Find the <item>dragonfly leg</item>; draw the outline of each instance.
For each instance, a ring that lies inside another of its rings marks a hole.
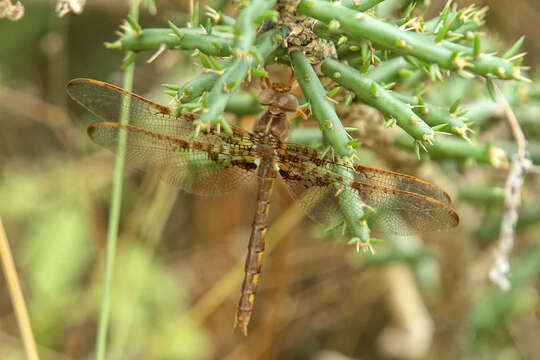
[[[303,120],[307,121],[309,117],[309,114],[311,114],[311,106],[309,103],[306,110],[306,107],[302,105],[297,107],[295,113],[296,116],[298,116],[302,117]]]

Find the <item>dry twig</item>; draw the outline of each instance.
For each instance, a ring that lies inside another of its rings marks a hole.
[[[509,261],[509,255],[514,244],[515,229],[518,217],[518,211],[521,204],[521,189],[525,174],[532,165],[526,149],[527,144],[526,139],[520,127],[517,119],[506,99],[495,84],[494,87],[498,99],[503,105],[505,116],[517,144],[518,150],[512,159],[505,187],[505,197],[504,210],[501,222],[499,241],[498,245],[495,250],[495,263],[489,273],[489,278],[503,290],[509,290],[511,285],[507,277],[510,268]]]

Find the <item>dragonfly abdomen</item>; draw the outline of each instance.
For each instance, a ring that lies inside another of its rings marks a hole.
[[[269,209],[269,205],[276,174],[274,163],[272,158],[262,158],[257,173],[259,179],[257,197],[257,205],[253,223],[252,230],[248,246],[248,253],[245,265],[245,274],[240,298],[236,315],[235,326],[240,328],[245,335],[247,335],[247,327],[249,323],[254,304],[254,301],[260,274],[262,267],[262,262],[265,246],[265,239],[267,228]]]

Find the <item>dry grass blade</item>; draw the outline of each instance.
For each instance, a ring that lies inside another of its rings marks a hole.
[[[10,248],[1,218],[0,219],[0,257],[8,288],[13,304],[18,325],[21,332],[26,354],[29,360],[38,360],[39,358],[32,330],[30,323],[27,309],[21,289]]]

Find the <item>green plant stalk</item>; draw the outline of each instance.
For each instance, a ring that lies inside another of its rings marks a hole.
[[[481,19],[476,19],[475,15],[481,10],[477,9],[471,13],[465,18],[461,16],[464,9],[461,9],[457,12],[449,12],[447,19],[452,19],[456,15],[457,15],[449,26],[448,30],[456,34],[464,35],[468,31],[473,31],[479,28],[484,25],[484,21]],[[438,27],[438,23],[441,17],[438,16],[429,20],[425,24],[425,32],[430,33],[434,33],[435,29]]]
[[[388,84],[398,80],[401,78],[404,72],[408,72],[410,76],[410,71],[415,71],[415,67],[408,62],[402,57],[396,57],[398,58],[391,59],[380,64],[369,71],[366,76],[371,79],[381,84]]]
[[[467,186],[460,187],[458,194],[459,199],[470,203],[485,206],[495,206],[503,204],[504,200],[504,187],[490,187],[482,185],[475,185],[467,184]]]
[[[322,72],[346,88],[356,93],[359,100],[377,109],[387,116],[396,119],[397,125],[418,141],[427,142],[432,142],[434,138],[434,131],[406,104],[397,99],[391,92],[387,90],[376,82],[362,75],[358,70],[332,59],[327,59],[322,64],[321,68]]]
[[[311,104],[311,109],[325,138],[341,157],[349,158],[352,154],[352,150],[348,145],[349,140],[346,132],[332,104],[326,97],[326,90],[320,82],[313,68],[309,62],[300,51],[291,51],[290,56],[296,78],[303,92],[306,99]]]
[[[471,333],[464,335],[474,340],[473,346],[481,347],[493,340],[493,329],[504,329],[507,324],[514,321],[522,315],[524,310],[529,306],[534,304],[535,299],[529,296],[534,296],[536,292],[530,292],[536,286],[540,270],[540,247],[537,242],[522,249],[519,253],[519,258],[512,259],[512,270],[509,275],[512,286],[509,291],[500,291],[500,289],[493,287],[486,289],[486,293],[470,308],[466,326]]]
[[[124,131],[120,131],[117,148],[113,181],[113,187],[111,197],[111,205],[108,222],[106,254],[105,275],[104,285],[96,339],[96,360],[105,360],[107,336],[110,312],[111,290],[116,252],[122,196],[122,190],[127,138],[127,133]],[[129,91],[133,89],[133,81],[135,65],[134,60],[124,67],[124,79],[123,88]],[[121,124],[127,124],[129,119],[129,97],[125,96],[123,98],[124,105],[121,112],[119,122]],[[137,21],[139,10],[139,2],[135,0],[130,1],[130,16]]]
[[[462,160],[473,159],[480,163],[488,164],[496,167],[500,167],[507,162],[507,158],[506,153],[501,149],[488,143],[483,144],[471,143],[456,137],[442,136],[438,136],[437,141],[432,145],[426,145],[430,157],[434,159],[451,159]],[[403,134],[396,137],[395,144],[401,147],[409,150],[415,152],[416,148],[415,140],[407,135]]]
[[[353,40],[369,39],[375,44],[403,55],[411,55],[426,62],[438,64],[441,68],[457,71],[465,69],[482,76],[489,76],[504,79],[520,79],[519,68],[512,63],[501,58],[485,54],[472,60],[467,58],[474,52],[470,48],[445,41],[441,41],[442,47],[433,42],[434,36],[402,31],[396,26],[377,19],[366,14],[320,0],[301,0],[297,8],[298,12],[322,21],[328,24],[332,20],[338,21],[341,30]]]
[[[421,107],[413,107],[413,111],[425,121],[431,127],[445,124],[448,125],[440,130],[443,131],[448,131],[461,137],[466,140],[469,140],[467,133],[469,128],[460,117],[454,116],[446,109],[425,103]],[[393,95],[401,101],[414,106],[419,105],[419,101],[417,97],[413,97],[397,92],[392,92]]]
[[[358,11],[365,11],[370,9],[385,0],[360,0],[362,1],[354,0],[341,0],[340,2],[342,6]],[[325,1],[329,1],[327,0],[322,0]]]
[[[527,141],[527,151],[529,155],[530,160],[532,161],[534,165],[540,165],[540,143],[536,141]],[[512,155],[516,154],[518,150],[518,145],[514,142],[505,142],[500,144],[501,148],[508,153],[509,157],[512,157]]]
[[[202,95],[205,91],[209,91],[222,74],[216,71],[209,71],[199,74],[198,76],[187,82],[178,90],[177,95],[181,103],[188,103],[193,101]],[[228,67],[233,63],[232,59],[228,59],[219,63],[224,68]]]
[[[453,116],[445,109],[428,104],[424,104],[424,107],[416,107],[411,109],[431,127],[444,124],[448,124],[448,128],[442,129],[444,131],[448,130],[452,133],[456,134],[464,139],[468,139],[466,132],[469,127],[458,117]],[[378,83],[389,83],[399,78],[403,69],[411,70],[415,68],[401,56],[387,61],[374,68],[365,75],[366,78],[376,81]],[[405,104],[415,105],[419,105],[418,98],[405,95],[398,92],[388,92],[392,95]]]
[[[254,94],[250,94],[246,92],[234,94],[229,99],[225,108],[225,112],[232,113],[238,115],[253,115],[261,113],[263,109],[259,103],[257,98]]]
[[[305,56],[299,50],[295,50],[290,53],[290,58],[297,81],[311,107],[311,111],[317,120],[319,126],[325,138],[341,157],[346,159],[350,159],[352,155],[352,148],[348,144],[349,141],[348,136],[340,120],[335,111],[334,107],[327,98],[325,89],[320,82],[313,68]],[[352,202],[362,203],[357,193],[346,187],[338,194],[338,200],[349,229],[354,236],[358,238],[364,243],[369,241],[370,237],[368,226],[364,225],[362,220],[366,218],[366,212],[362,207],[346,206]],[[336,193],[339,189],[339,185],[336,186]],[[339,173],[345,176],[349,174]]]
[[[258,62],[254,56],[248,55],[237,57],[234,61],[215,82],[207,97],[207,107],[204,108],[199,118],[204,123],[212,122],[221,124],[226,131],[230,131],[228,125],[222,116],[229,99],[232,93],[237,88],[247,75],[251,67],[257,66]],[[274,29],[266,32],[258,38],[256,49],[262,59],[268,58],[279,46],[279,42],[275,39],[277,34],[281,34],[280,29]]]
[[[234,26],[236,56],[239,57],[245,56],[245,52],[250,50],[254,43],[257,34],[256,29],[254,26],[256,20],[266,12],[272,10],[277,0],[251,0],[248,6],[242,9],[242,10],[238,17]]]
[[[473,238],[483,241],[493,240],[499,237],[500,226],[502,215],[502,211],[497,211],[485,217],[481,224],[474,232]],[[518,219],[516,225],[516,230],[521,231],[540,222],[540,206],[533,204],[525,204],[518,212]]]
[[[205,54],[215,56],[230,56],[232,53],[232,49],[233,42],[231,38],[225,38],[220,36],[204,34],[203,28],[181,28],[177,29],[184,35],[181,39],[172,32],[171,28],[149,28],[143,30],[139,37],[135,33],[129,32],[124,35],[115,43],[108,45],[111,48],[119,48],[126,51],[140,52],[141,51],[153,51],[157,50],[164,44],[170,49],[174,49],[189,50],[198,49]]]
[[[316,127],[307,127],[304,126],[300,127],[291,129],[291,132],[289,137],[289,141],[293,143],[306,144],[310,145],[323,144],[323,138],[321,134],[321,130]]]

